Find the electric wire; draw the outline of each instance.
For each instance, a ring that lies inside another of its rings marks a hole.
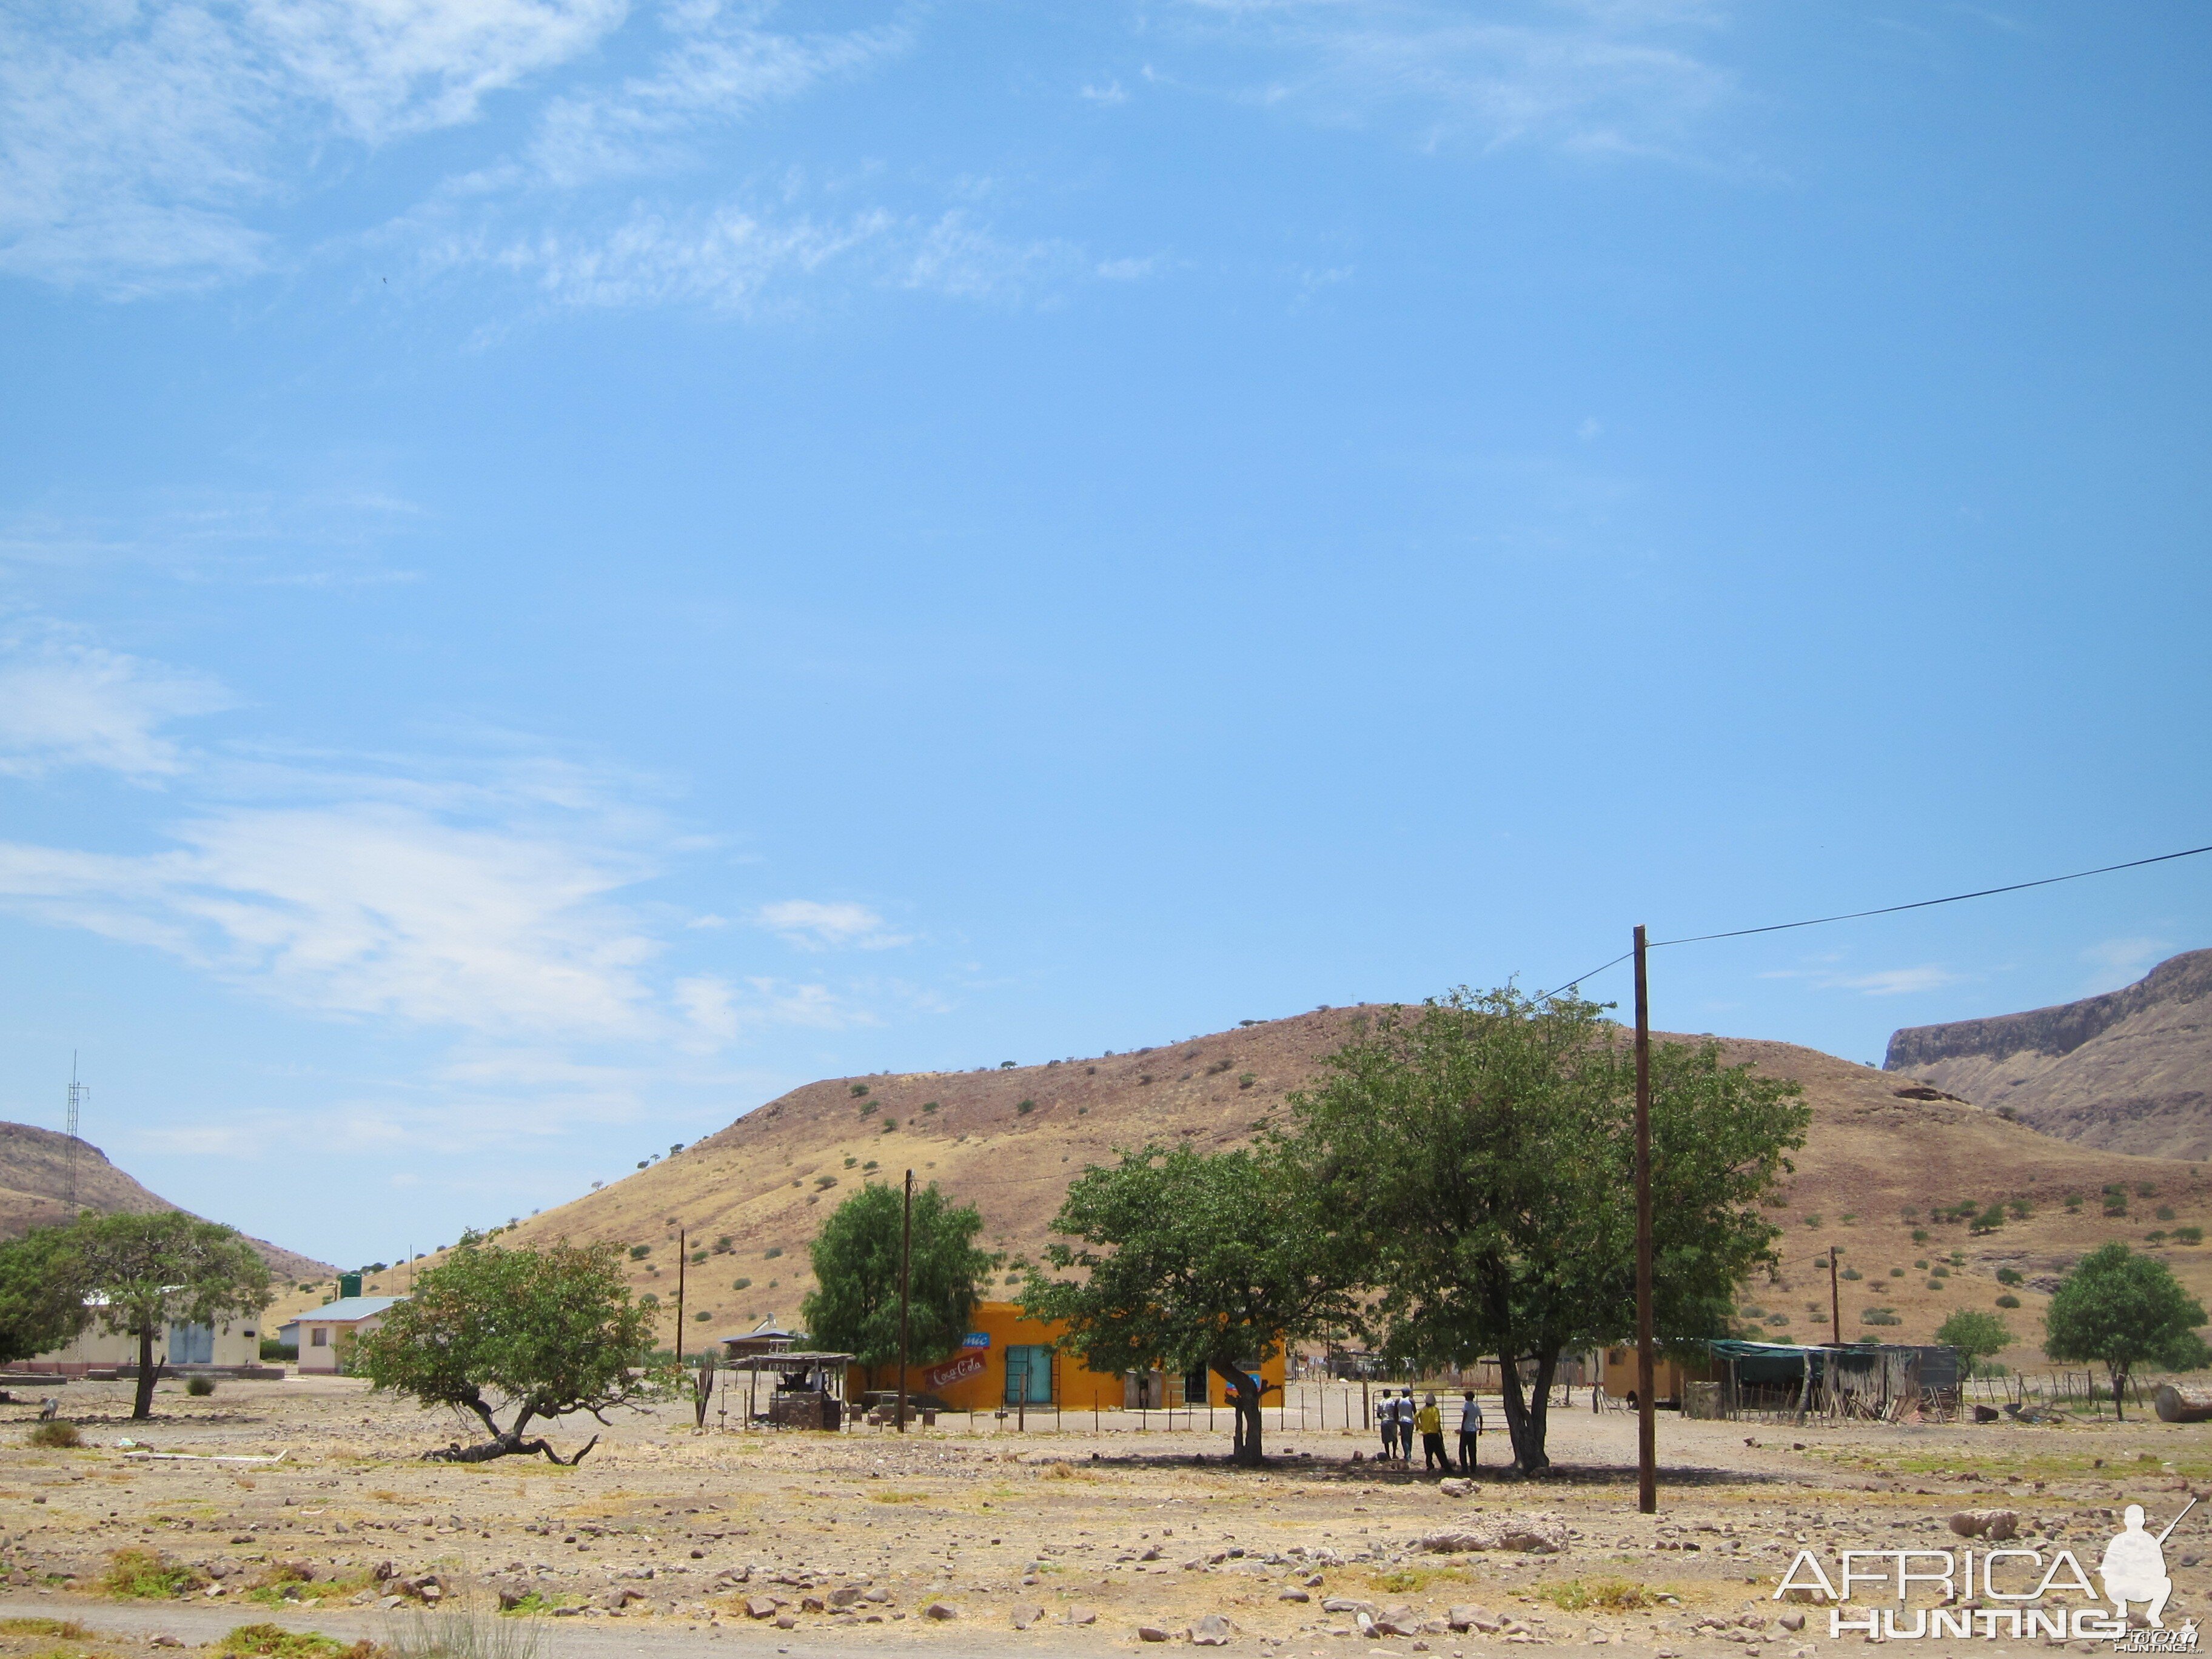
[[[1648,950],[1743,937],[1893,914],[2042,887],[2211,853],[2212,844],[2045,878],[2021,882],[1941,897],[1793,921],[1646,942]],[[1537,998],[1545,1001],[1630,959],[1635,952],[1632,950]]]

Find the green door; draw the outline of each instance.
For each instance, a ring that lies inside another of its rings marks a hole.
[[[1052,1347],[1044,1345],[1011,1346],[1006,1349],[1005,1404],[1048,1404],[1052,1402]]]

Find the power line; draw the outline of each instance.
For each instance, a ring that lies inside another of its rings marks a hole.
[[[2050,878],[2017,883],[1946,896],[1820,917],[1650,942],[1650,949],[1743,937],[1898,913],[2022,890],[2212,853],[2212,844]],[[1543,1001],[1599,975],[1630,958],[1633,951],[1625,953],[1537,998]]]

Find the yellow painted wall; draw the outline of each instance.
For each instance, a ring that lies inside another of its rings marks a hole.
[[[909,1367],[908,1389],[933,1393],[957,1411],[994,1411],[1006,1404],[1007,1350],[1012,1346],[1056,1346],[1066,1328],[1059,1322],[1025,1318],[1016,1304],[989,1301],[978,1305],[970,1320],[970,1330],[988,1338],[987,1346],[963,1349],[947,1364],[969,1355],[982,1361],[980,1372],[944,1386],[932,1387],[926,1379],[933,1366]],[[1053,1358],[1052,1389],[1055,1402],[1064,1410],[1119,1410],[1124,1404],[1125,1383],[1122,1375],[1090,1371],[1071,1353],[1061,1350]],[[862,1368],[854,1367],[848,1377],[848,1395],[855,1397],[866,1389],[896,1389],[896,1367],[882,1369],[872,1385]],[[1260,1374],[1272,1398],[1279,1399],[1285,1374],[1285,1357],[1279,1348],[1262,1360]],[[1212,1404],[1227,1404],[1226,1384],[1216,1375],[1209,1378]]]

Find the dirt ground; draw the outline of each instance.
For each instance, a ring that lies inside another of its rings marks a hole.
[[[1367,1434],[1269,1428],[1266,1471],[1229,1468],[1226,1432],[1139,1431],[1136,1419],[1032,1419],[1027,1431],[958,1418],[933,1431],[767,1433],[693,1428],[688,1405],[619,1416],[580,1468],[514,1458],[473,1467],[423,1463],[421,1452],[465,1435],[463,1425],[338,1378],[223,1383],[207,1399],[164,1383],[151,1424],[128,1423],[128,1385],[76,1382],[58,1392],[86,1442],[76,1451],[28,1447],[29,1407],[0,1406],[0,1659],[142,1650],[157,1635],[200,1646],[256,1621],[378,1640],[425,1607],[534,1611],[544,1654],[577,1658],[642,1648],[830,1656],[925,1648],[945,1654],[1139,1651],[1146,1625],[1177,1641],[1209,1613],[1226,1619],[1230,1648],[1261,1655],[1474,1654],[1512,1644],[1698,1656],[1759,1646],[1781,1656],[1831,1650],[1825,1612],[1771,1599],[1796,1551],[1957,1545],[1946,1523],[1961,1508],[2014,1508],[2026,1547],[2074,1547],[2092,1571],[2124,1504],[2142,1503],[2155,1529],[2212,1484],[2212,1425],[2074,1421],[2062,1425],[1831,1426],[1660,1419],[1661,1512],[1635,1512],[1633,1417],[1576,1407],[1553,1415],[1552,1478],[1521,1481],[1486,1466],[1473,1493],[1450,1498],[1417,1468],[1376,1465]],[[1421,1553],[1413,1540],[1453,1520],[1553,1516],[1570,1530],[1561,1553]],[[2175,1591],[2167,1623],[2212,1611],[2212,1506],[2199,1506],[2166,1547]],[[1453,1632],[1435,1621],[1473,1604],[1499,1627]],[[1344,1601],[1410,1632],[1364,1638]],[[143,1450],[283,1460],[240,1464],[131,1457]],[[1984,1655],[2042,1644],[1997,1639],[1964,1645]],[[1503,1462],[1503,1436],[1485,1437],[1485,1458]],[[573,1449],[586,1435],[565,1423],[555,1438]]]

